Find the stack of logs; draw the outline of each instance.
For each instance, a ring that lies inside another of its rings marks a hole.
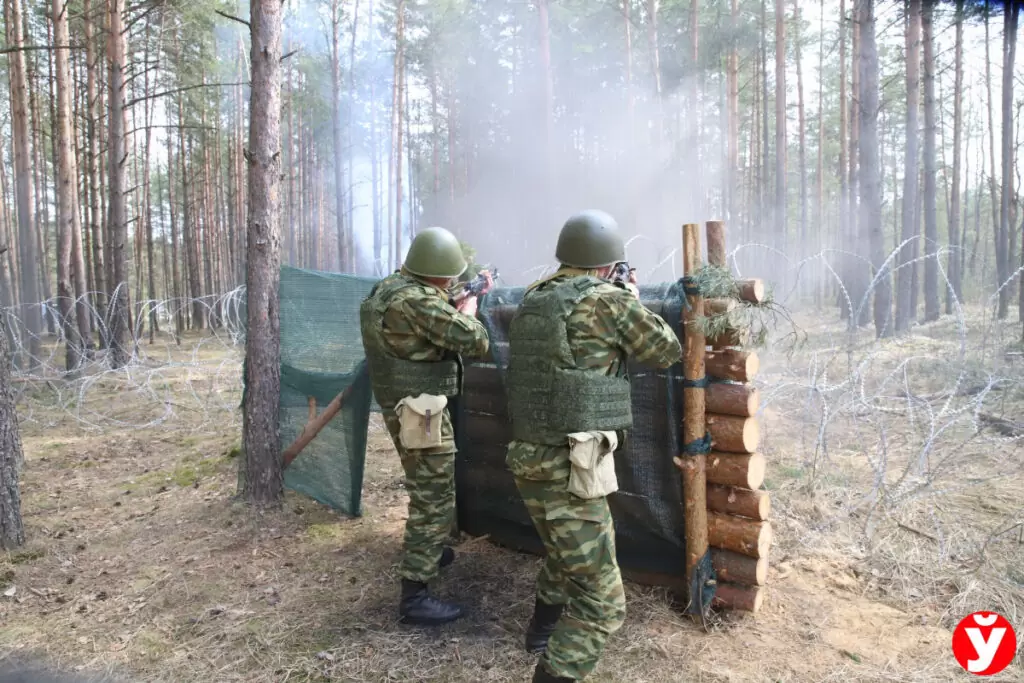
[[[740,348],[748,342],[749,330],[727,327],[723,333],[704,339],[703,369],[710,382],[703,391],[704,419],[688,410],[684,416],[684,430],[698,433],[705,428],[711,437],[711,451],[696,465],[685,457],[675,460],[684,474],[684,489],[698,500],[700,483],[693,472],[703,464],[706,502],[706,542],[696,533],[695,546],[690,562],[703,554],[703,548],[709,548],[717,577],[715,604],[724,608],[755,612],[761,607],[767,574],[767,554],[773,537],[769,521],[770,503],[768,492],[761,490],[765,472],[765,459],[758,451],[760,432],[756,414],[759,404],[758,390],[750,384],[758,371],[759,361],[755,351]],[[715,221],[706,224],[708,263],[713,266],[726,267],[726,259],[723,223]],[[737,282],[739,300],[756,304],[764,300],[764,286],[761,280],[742,280]],[[726,314],[738,305],[734,299],[704,299],[695,307],[707,317]],[[687,513],[699,525],[701,513],[688,504]],[[695,242],[699,253],[697,226],[685,226],[691,229],[689,242]],[[695,332],[692,311],[687,336]],[[699,332],[691,336],[703,337]]]

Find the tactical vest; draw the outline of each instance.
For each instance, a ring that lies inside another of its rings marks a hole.
[[[403,398],[424,393],[434,395],[454,396],[459,394],[461,389],[461,363],[457,355],[438,362],[411,361],[399,358],[388,347],[383,336],[383,319],[389,307],[411,297],[422,295],[422,290],[425,286],[399,275],[393,275],[379,282],[362,303],[360,309],[360,326],[373,392],[378,404],[385,409],[391,409]]]
[[[514,439],[550,445],[566,445],[568,433],[628,429],[632,424],[630,384],[623,363],[617,376],[607,376],[600,371],[578,368],[568,342],[567,322],[574,309],[584,297],[604,282],[591,276],[580,276],[558,283],[547,283],[527,294],[509,326],[510,361],[507,373],[508,403]]]

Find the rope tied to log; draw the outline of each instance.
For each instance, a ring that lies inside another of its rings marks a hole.
[[[683,445],[682,452],[684,455],[691,456],[706,454],[712,450],[712,441],[710,432],[706,431],[703,437],[690,442]]]
[[[717,574],[713,566],[710,549],[700,559],[695,569],[689,589],[690,600],[686,612],[692,615],[699,615],[705,632],[711,632],[707,620],[707,615],[716,593],[717,585]]]
[[[682,378],[682,386],[685,388],[706,388],[711,384],[711,379],[707,376],[699,379],[692,379]]]

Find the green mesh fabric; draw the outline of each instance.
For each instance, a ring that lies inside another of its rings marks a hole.
[[[372,393],[367,373],[359,371],[366,367],[359,326],[359,306],[376,282],[372,279],[309,271],[283,266],[280,283],[281,393],[279,404],[281,446],[286,449],[302,431],[309,418],[309,398],[315,399],[319,414],[336,395],[355,383],[340,412],[302,451],[285,471],[285,485],[339,511],[355,516],[361,514],[361,496],[369,415],[372,407]]]

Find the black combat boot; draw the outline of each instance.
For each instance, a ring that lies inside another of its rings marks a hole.
[[[564,677],[557,677],[547,671],[543,666],[542,662],[539,661],[535,670],[532,683],[576,683],[575,679]]]
[[[545,603],[537,598],[533,616],[527,630],[525,641],[525,648],[528,653],[537,654],[543,653],[547,647],[548,641],[554,630],[563,610],[564,605],[553,605]]]
[[[463,613],[462,608],[454,604],[442,601],[429,595],[427,585],[423,583],[402,579],[402,593],[399,611],[402,623],[413,625],[434,626],[451,622],[461,617]]]
[[[447,546],[443,548],[441,557],[439,563],[439,567],[443,569],[451,565],[454,561],[455,557],[455,553],[453,549]]]

